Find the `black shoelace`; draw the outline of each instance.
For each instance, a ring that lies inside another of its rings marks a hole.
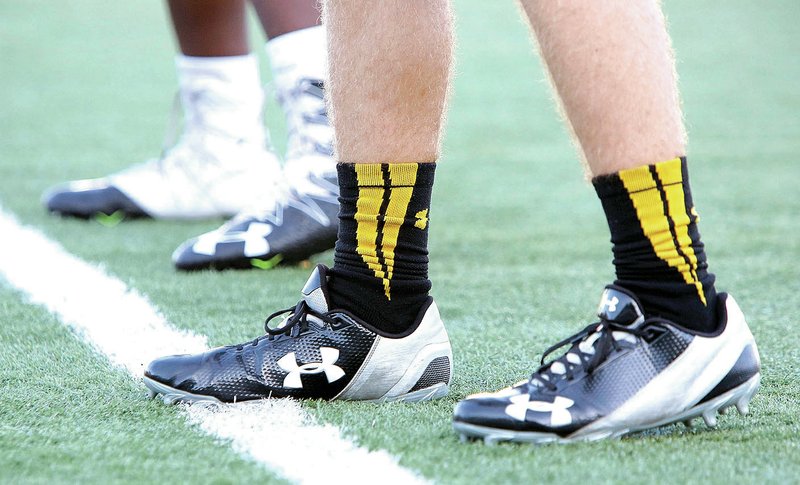
[[[624,332],[639,337],[648,337],[655,329],[659,319],[648,319],[639,328],[632,328],[628,326],[601,318],[599,322],[592,323],[577,333],[554,344],[545,351],[541,359],[541,367],[532,374],[529,382],[534,385],[540,385],[550,391],[557,391],[556,381],[562,379],[573,380],[577,371],[582,368],[587,374],[591,374],[613,352],[621,349],[620,343],[613,336],[614,331]],[[580,344],[597,332],[599,336],[593,344],[593,353],[580,350]],[[568,352],[553,361],[545,363],[546,357],[567,344],[572,345]],[[553,372],[552,368],[555,363],[560,363],[564,368],[564,372]],[[568,359],[568,354],[576,355],[581,362],[573,362]]]
[[[304,300],[300,300],[296,306],[277,311],[268,316],[264,322],[265,335],[256,338],[248,345],[257,346],[260,341],[264,339],[273,340],[283,335],[295,338],[300,336],[304,331],[308,329],[308,319],[309,315],[314,317],[325,323],[332,325],[336,325],[336,320],[330,316],[312,309]],[[270,322],[277,317],[288,313],[289,314],[277,327],[270,327]],[[236,350],[242,350],[246,344],[236,346]]]

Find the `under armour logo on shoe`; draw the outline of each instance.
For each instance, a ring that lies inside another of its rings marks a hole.
[[[615,296],[611,298],[610,299],[606,297],[603,303],[603,307],[607,309],[609,313],[610,312],[614,312],[617,310],[617,306],[619,302],[619,299]]]
[[[507,406],[505,410],[506,414],[520,421],[525,421],[527,412],[529,410],[543,413],[547,412],[551,413],[550,426],[556,427],[568,425],[572,423],[572,418],[568,409],[574,404],[573,400],[560,396],[556,396],[553,402],[539,401],[530,401],[530,397],[527,393],[509,398],[512,404]]]
[[[276,362],[279,366],[289,374],[284,378],[283,387],[297,389],[303,388],[301,377],[304,374],[315,374],[324,373],[329,384],[343,377],[345,373],[341,368],[335,365],[339,356],[339,350],[335,348],[325,347],[320,347],[319,350],[322,358],[322,362],[314,362],[298,365],[295,353],[290,352]]]
[[[233,231],[221,233],[217,231],[212,232],[199,236],[194,244],[192,249],[196,254],[215,255],[217,244],[221,243],[236,242],[244,242],[243,254],[247,257],[254,257],[261,256],[269,252],[269,244],[266,238],[273,230],[273,225],[258,222],[251,222],[245,231]]]

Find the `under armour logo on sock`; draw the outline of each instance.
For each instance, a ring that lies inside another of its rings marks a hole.
[[[560,396],[556,396],[553,402],[539,401],[530,401],[530,397],[527,393],[509,398],[512,404],[506,406],[505,413],[515,419],[525,422],[527,411],[532,411],[545,413],[549,412],[551,414],[550,421],[550,425],[555,427],[568,425],[572,423],[572,417],[568,409],[574,404],[573,400]]]
[[[343,377],[345,373],[339,366],[334,365],[338,361],[339,353],[339,349],[328,347],[320,347],[319,350],[323,362],[312,362],[299,365],[296,358],[295,352],[290,352],[277,361],[278,366],[288,373],[283,382],[283,387],[297,389],[303,388],[301,377],[304,374],[315,374],[324,373],[329,384]]]
[[[423,209],[425,210],[418,211],[415,215],[416,220],[414,226],[419,229],[423,230],[427,227],[428,219],[427,215],[428,213],[428,209]]]

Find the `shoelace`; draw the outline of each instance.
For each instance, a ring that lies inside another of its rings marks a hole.
[[[206,149],[207,141],[209,136],[241,143],[241,139],[224,130],[219,129],[204,120],[205,113],[210,108],[193,110],[193,120],[186,120],[180,90],[174,96],[166,127],[160,156],[137,166],[155,166],[165,177],[174,172],[182,172],[188,174],[190,179],[203,180],[208,167],[214,165],[225,166],[220,158]],[[242,220],[260,215],[273,213],[276,207],[286,202],[288,191],[282,178],[275,177],[264,180],[263,196],[237,217],[228,221],[235,224]],[[198,105],[205,104],[209,105],[213,103],[206,89],[198,89],[192,93],[195,98],[193,102]],[[269,133],[265,132],[265,149],[272,151]],[[268,84],[264,89],[268,90]]]
[[[196,161],[196,150],[190,150],[190,154],[195,157],[178,157],[181,147],[196,144],[202,146],[204,136],[211,134],[221,138],[228,138],[237,139],[223,130],[216,129],[208,123],[204,122],[204,110],[200,109],[194,110],[194,119],[190,121],[184,119],[184,110],[180,92],[176,92],[168,118],[160,156],[157,161],[160,167],[167,167],[171,164],[178,165],[186,158],[190,161]],[[200,104],[204,102],[209,103],[211,101],[204,101],[208,96],[204,90],[200,89],[193,93],[196,98],[195,103]]]
[[[277,311],[271,314],[265,319],[264,324],[265,335],[256,338],[252,342],[235,346],[236,350],[242,350],[246,345],[257,346],[263,339],[273,340],[281,335],[285,335],[294,338],[298,338],[309,326],[308,317],[312,316],[325,323],[332,325],[336,325],[336,320],[332,317],[328,315],[314,310],[302,299],[296,306]],[[270,323],[274,318],[285,314],[289,314],[276,327],[270,327]]]
[[[309,154],[320,154],[331,157],[333,149],[331,135],[320,136],[317,129],[317,136],[312,135],[313,130],[308,125],[316,125],[330,128],[328,116],[323,94],[323,81],[308,79],[303,79],[287,92],[279,92],[277,96],[279,103],[283,106],[287,116],[287,128],[289,143],[287,158],[294,158]],[[323,131],[332,134],[332,129]]]
[[[655,318],[646,319],[638,328],[632,328],[628,326],[601,318],[599,322],[592,323],[577,333],[554,344],[545,351],[541,359],[541,367],[534,372],[529,381],[531,385],[542,386],[551,391],[557,391],[556,382],[561,379],[572,380],[577,370],[583,368],[590,375],[614,351],[620,350],[621,346],[614,333],[621,332],[637,338],[650,336],[658,327],[658,323],[662,320]],[[545,363],[547,357],[554,352],[567,344],[572,344],[570,350],[560,357],[550,362]],[[624,336],[618,340],[625,340]]]

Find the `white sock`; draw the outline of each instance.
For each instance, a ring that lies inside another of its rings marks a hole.
[[[311,172],[321,176],[335,174],[335,162],[332,157],[316,153],[313,148],[309,149],[308,143],[318,143],[324,145],[332,143],[333,131],[329,125],[304,122],[304,114],[314,113],[324,108],[324,103],[312,97],[290,94],[302,79],[327,81],[328,75],[326,33],[324,26],[316,26],[284,34],[267,42],[266,49],[270,62],[273,75],[273,83],[287,118],[289,133],[284,174],[294,190],[300,193],[319,193],[323,195],[330,195],[328,191],[310,182],[308,177]]]
[[[266,45],[266,50],[270,60],[274,83],[278,92],[289,90],[296,84],[299,79],[306,78],[318,80],[327,80],[327,58],[326,31],[323,26],[315,26],[284,34],[268,41]]]
[[[257,57],[252,54],[240,56],[208,57],[176,56],[176,62],[180,91],[185,117],[185,126],[188,131],[194,128],[205,129],[225,135],[262,144],[266,136],[262,116],[262,109],[264,98],[260,77]]]

